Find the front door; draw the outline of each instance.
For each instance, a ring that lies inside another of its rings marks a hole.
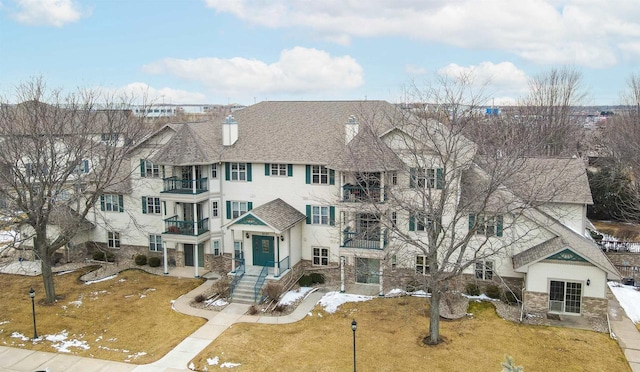
[[[194,244],[184,244],[184,252],[185,266],[194,266]],[[198,267],[204,267],[204,244],[198,244]]]
[[[271,266],[274,261],[274,238],[269,236],[253,235],[253,266],[267,266],[267,262],[271,262]]]

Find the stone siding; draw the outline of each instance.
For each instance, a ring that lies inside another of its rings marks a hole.
[[[582,297],[582,315],[589,317],[599,317],[606,316],[608,309],[608,299],[604,298]]]
[[[548,294],[543,292],[539,292],[525,291],[524,294],[524,299],[523,299],[525,311],[531,313],[546,313],[548,310]]]

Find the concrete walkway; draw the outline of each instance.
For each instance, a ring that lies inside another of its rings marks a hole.
[[[614,295],[609,290],[609,318],[611,330],[615,336],[633,372],[640,372],[640,333],[633,322],[627,317],[625,312],[618,302]]]
[[[72,372],[99,371],[108,371],[123,372],[130,371],[141,372],[188,371],[188,363],[228,328],[235,323],[245,322],[250,323],[283,324],[295,322],[304,318],[314,307],[325,293],[318,290],[309,294],[291,314],[279,317],[269,316],[257,316],[245,315],[251,305],[230,303],[220,312],[192,308],[189,304],[194,297],[202,293],[212,284],[212,280],[208,280],[195,289],[177,299],[172,306],[178,312],[207,319],[207,323],[194,332],[158,361],[145,365],[137,365],[62,354],[34,351],[16,348],[0,347],[0,371],[43,371],[47,370],[51,372],[66,371]]]

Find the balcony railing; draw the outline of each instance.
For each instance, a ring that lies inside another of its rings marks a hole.
[[[341,247],[368,249],[381,250],[386,247],[388,242],[386,229],[382,233],[369,231],[365,232],[343,230],[343,238]]]
[[[200,235],[208,231],[209,231],[209,218],[202,219],[196,222],[192,221],[188,221],[178,220],[178,215],[165,219],[165,234],[171,234],[186,235],[195,236],[195,227],[197,222],[197,235]]]
[[[382,187],[366,187],[348,184],[343,186],[343,195],[342,202],[378,202],[387,201],[386,188]]]
[[[208,191],[208,178],[202,178],[194,180],[188,179],[179,179],[175,176],[167,178],[163,178],[163,193],[190,194],[199,194]]]

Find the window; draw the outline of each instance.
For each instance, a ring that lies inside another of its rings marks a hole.
[[[78,174],[82,174],[82,173],[86,174],[89,173],[89,161],[90,160],[84,159],[77,163],[74,168],[73,173]]]
[[[287,165],[285,164],[271,164],[271,175],[274,176],[286,176],[287,174]]]
[[[7,199],[6,196],[2,195],[0,195],[0,209],[7,209],[8,205]]]
[[[416,267],[416,273],[419,274],[425,275],[429,273],[429,269],[428,260],[426,256],[424,255],[417,255],[416,258],[416,264],[415,269]]]
[[[160,198],[158,197],[142,197],[142,209],[143,213],[154,214],[161,214],[161,207]]]
[[[397,185],[397,172],[393,171],[395,172],[391,172],[391,184],[393,185]]]
[[[475,234],[479,235],[483,235],[487,237],[493,236],[502,237],[503,235],[503,215],[483,215],[469,214],[469,231],[475,228]]]
[[[46,164],[40,164],[26,163],[25,166],[25,175],[28,176],[44,176],[48,175],[48,165]]]
[[[112,231],[108,232],[108,247],[111,248],[119,248],[120,246],[120,236],[119,232],[110,232]]]
[[[431,188],[442,189],[444,184],[444,175],[443,168],[410,168],[410,188],[420,187],[424,187]]]
[[[319,265],[324,266],[328,265],[328,248],[313,248],[313,265]]]
[[[142,177],[154,177],[156,178],[160,176],[159,167],[158,165],[152,163],[150,160],[140,159],[141,178]]]
[[[314,165],[310,168],[312,168],[311,178],[312,180],[311,184],[328,184],[329,173],[327,168],[324,166]]]
[[[162,239],[161,235],[157,234],[150,234],[149,237],[149,250],[152,251],[159,252],[163,250],[162,243]]]
[[[329,223],[329,207],[316,206],[312,206],[312,224],[317,224],[328,225]]]
[[[219,205],[218,201],[212,201],[212,217],[218,217],[219,215]]]
[[[433,219],[429,214],[423,213],[414,214],[410,215],[409,224],[409,231],[421,231],[425,232],[431,230],[432,226],[435,227]]]
[[[397,255],[392,255],[391,258],[391,266],[392,270],[395,270],[397,266]]]
[[[485,260],[486,261],[480,261],[475,263],[475,278],[481,280],[492,280],[493,272],[494,262]]]
[[[123,195],[111,194],[104,194],[100,196],[101,211],[114,212],[124,212],[123,201]]]
[[[242,215],[248,211],[248,202],[231,201],[231,216],[233,219],[237,218]]]
[[[102,133],[101,138],[101,140],[102,142],[113,143],[117,142],[119,138],[119,134],[117,133]]]
[[[218,169],[217,164],[211,164],[211,178],[216,179],[218,176]]]
[[[220,241],[218,240],[213,240],[212,243],[212,250],[214,255],[216,256],[220,255]]]
[[[397,212],[393,211],[395,212],[391,212],[391,223],[393,227],[397,227]]]
[[[242,242],[240,241],[234,241],[234,257],[237,258],[242,259],[243,257],[242,246]]]
[[[232,163],[230,164],[231,172],[231,180],[236,181],[243,181],[247,180],[247,167],[246,163]]]

